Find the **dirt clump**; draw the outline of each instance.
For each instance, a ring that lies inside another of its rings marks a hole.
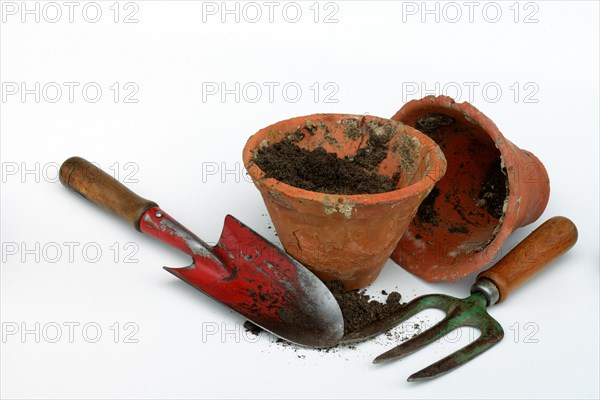
[[[440,217],[435,208],[435,200],[439,197],[440,193],[439,189],[435,186],[424,200],[419,207],[416,216],[416,221],[433,225],[434,226],[438,226],[440,221]]]
[[[373,323],[384,319],[403,309],[405,303],[400,303],[401,295],[399,292],[382,290],[381,293],[387,296],[385,302],[374,300],[366,294],[364,289],[346,291],[341,280],[325,281],[325,285],[329,288],[341,309],[344,323],[344,336],[358,331]],[[263,330],[249,321],[245,321],[244,327],[250,334],[259,335]],[[277,339],[277,343],[288,343],[281,339]]]
[[[403,308],[404,304],[400,303],[401,298],[401,294],[395,291],[389,292],[385,303],[374,300],[362,290],[355,290],[345,291],[342,281],[337,280],[325,282],[326,286],[330,289],[341,309],[344,321],[344,334],[346,335],[358,331],[367,326],[377,321],[382,320],[392,315]]]
[[[415,128],[425,133],[435,133],[441,127],[449,126],[455,122],[453,118],[447,115],[439,113],[430,113],[416,120],[415,124]]]
[[[262,328],[249,321],[245,321],[245,322],[243,325],[243,326],[247,333],[248,332],[256,336],[260,334],[262,332]]]
[[[374,194],[388,192],[396,189],[399,178],[396,174],[393,179],[388,176],[372,172],[378,164],[384,159],[387,152],[383,153],[381,140],[376,139],[372,145],[364,149],[353,158],[338,158],[335,153],[330,153],[320,147],[310,151],[297,146],[293,141],[286,139],[280,142],[260,148],[254,157],[254,161],[264,172],[266,177],[275,179],[295,187],[312,191],[330,194],[352,195],[357,194]]]
[[[500,219],[504,213],[504,203],[508,194],[508,185],[506,173],[504,169],[501,165],[501,161],[499,158],[497,161],[491,164],[487,171],[482,185],[480,191],[477,202],[477,206],[484,208],[491,216],[497,219]]]

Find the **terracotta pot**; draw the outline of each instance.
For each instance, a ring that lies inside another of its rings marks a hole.
[[[411,101],[402,107],[392,118],[414,127],[429,135],[441,148],[447,159],[447,172],[421,206],[414,220],[409,227],[392,256],[397,263],[412,273],[428,281],[455,281],[481,268],[493,260],[505,240],[513,231],[538,219],[547,205],[550,190],[548,175],[542,163],[532,153],[520,149],[504,137],[493,122],[473,106],[467,103],[456,103],[452,98],[444,96],[429,96],[419,100]]]
[[[376,278],[415,214],[421,202],[445,172],[446,164],[444,156],[437,145],[425,135],[412,128],[391,120],[371,116],[328,114],[317,114],[282,121],[262,129],[249,139],[243,151],[244,164],[264,200],[275,228],[286,251],[309,268],[323,280],[341,279],[348,290],[366,286]],[[394,191],[379,194],[349,195],[326,194],[300,189],[265,176],[264,172],[252,161],[257,149],[281,141],[285,138],[293,138],[298,146],[310,150],[320,147],[341,157],[355,155],[358,149],[366,146],[371,135],[385,135],[389,137],[387,157],[381,163],[377,172],[391,177],[399,172],[400,178]]]

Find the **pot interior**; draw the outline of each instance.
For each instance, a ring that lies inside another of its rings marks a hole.
[[[391,178],[395,189],[405,188],[421,180],[429,171],[428,153],[429,149],[414,136],[414,130],[402,123],[387,119],[370,116],[355,115],[317,114],[302,120],[294,119],[281,122],[272,126],[258,148],[271,145],[285,140],[293,143],[299,147],[310,151],[321,148],[330,153],[335,153],[337,157],[355,161],[368,172],[382,174]],[[255,156],[258,149],[254,149]]]
[[[503,222],[508,196],[508,179],[501,155],[493,140],[480,126],[463,114],[450,110],[444,109],[439,112],[426,111],[418,115],[407,116],[404,121],[431,137],[441,148],[447,160],[447,172],[420,206],[416,216],[405,235],[422,254],[437,254],[436,261],[450,257],[457,263],[465,262],[470,254],[481,252],[495,238]]]

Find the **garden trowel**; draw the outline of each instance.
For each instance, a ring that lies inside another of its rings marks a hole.
[[[266,330],[284,339],[302,345],[313,347],[329,347],[337,344],[343,334],[343,318],[339,307],[332,294],[320,280],[307,269],[274,245],[232,216],[226,216],[221,237],[215,246],[208,245],[158,207],[156,203],[140,197],[113,178],[89,162],[79,157],[72,157],[65,161],[60,169],[60,181],[67,187],[94,203],[130,222],[136,229],[176,248],[192,256],[193,264],[182,268],[164,268],[169,272],[245,317]]]

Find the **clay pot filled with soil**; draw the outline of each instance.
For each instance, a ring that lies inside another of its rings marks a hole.
[[[480,269],[493,260],[505,240],[515,229],[531,223],[540,217],[548,202],[550,189],[548,175],[542,163],[530,152],[522,150],[506,139],[491,120],[469,103],[456,103],[452,98],[445,96],[429,96],[419,100],[411,101],[402,107],[392,118],[414,127],[431,137],[441,148],[447,158],[447,172],[424,201],[392,256],[395,261],[410,272],[428,281],[455,281]]]
[[[341,280],[348,290],[366,286],[376,278],[414,216],[419,206],[445,172],[446,164],[444,156],[437,145],[424,134],[399,122],[371,116],[330,114],[317,114],[282,121],[262,129],[249,139],[243,151],[244,165],[262,196],[282,244],[287,252],[309,268],[323,280]]]

